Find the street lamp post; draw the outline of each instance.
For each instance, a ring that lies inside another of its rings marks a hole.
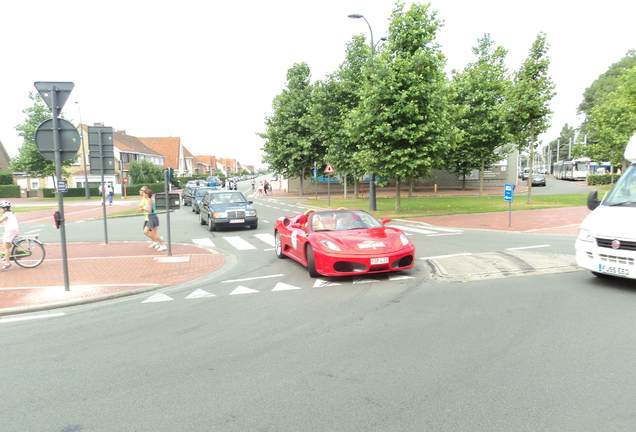
[[[85,145],[83,135],[83,125],[82,121],[81,108],[78,102],[74,103],[78,105],[80,120],[80,134],[82,146],[82,155],[84,172],[85,180],[85,198],[90,201],[90,189],[89,189],[87,173],[86,158]]]
[[[363,15],[359,14],[351,14],[347,16],[353,19],[357,19],[362,18],[367,24],[369,28],[370,34],[371,60],[371,68],[373,72],[374,66],[374,60],[375,46],[373,38],[373,34],[372,29],[367,19]],[[376,191],[374,179],[375,179],[375,173],[370,173],[369,196],[369,211],[376,211]],[[384,41],[384,38],[380,39]]]

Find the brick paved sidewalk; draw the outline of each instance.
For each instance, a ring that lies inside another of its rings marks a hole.
[[[67,243],[68,276],[70,291],[65,291],[61,244],[46,244],[46,260],[38,267],[30,269],[20,267],[14,263],[0,274],[0,315],[49,308],[54,304],[57,306],[117,296],[125,292],[138,292],[163,286],[170,286],[190,281],[211,273],[220,268],[225,262],[224,256],[193,245],[171,244],[171,255],[148,248],[149,243],[132,242],[106,243]]]

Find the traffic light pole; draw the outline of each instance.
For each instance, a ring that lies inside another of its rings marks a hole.
[[[105,184],[104,171],[105,164],[104,160],[103,149],[102,130],[100,129],[98,133],[98,141],[100,154],[101,166],[101,193],[102,197],[103,217],[104,224],[105,244],[108,244],[107,223],[106,198],[107,189]]]

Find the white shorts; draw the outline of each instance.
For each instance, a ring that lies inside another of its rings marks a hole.
[[[6,230],[3,236],[3,242],[5,243],[9,243],[13,242],[13,240],[19,236],[19,230],[15,229],[11,230]]]

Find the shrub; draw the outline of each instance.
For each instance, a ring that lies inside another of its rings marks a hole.
[[[7,185],[0,185],[0,198],[20,198],[20,186],[18,185],[9,184]]]

